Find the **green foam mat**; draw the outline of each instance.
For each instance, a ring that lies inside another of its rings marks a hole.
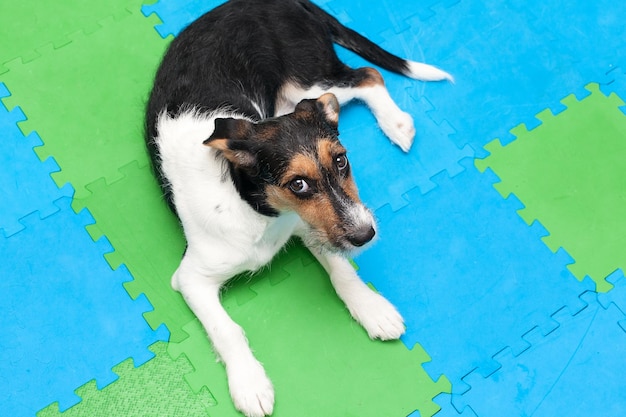
[[[96,2],[91,2],[40,0],[23,0],[19,1],[3,1],[0,16],[0,37],[3,41],[0,51],[0,74],[9,70],[3,64],[15,59],[26,62],[36,59],[48,48],[59,48],[71,42],[70,34],[78,32],[93,33],[101,27],[98,22],[111,17],[120,18],[125,16],[141,7],[142,0],[115,0]]]
[[[502,195],[515,194],[526,207],[519,213],[528,224],[538,219],[551,235],[543,239],[554,252],[561,246],[577,261],[568,267],[581,281],[587,274],[596,282],[598,291],[608,291],[612,286],[604,279],[615,270],[626,266],[626,225],[623,221],[623,207],[626,202],[626,186],[624,162],[626,158],[626,117],[618,107],[625,104],[614,94],[607,97],[600,92],[597,84],[590,84],[586,87],[592,94],[580,101],[571,95],[562,101],[568,108],[554,117],[548,109],[537,116],[543,123],[540,127],[529,131],[522,125],[512,130],[518,139],[503,147],[497,139],[485,147],[492,154],[485,159],[475,161],[479,169],[491,168],[502,180],[495,186]]]
[[[182,376],[193,369],[191,365],[183,356],[174,361],[167,353],[167,343],[159,342],[149,348],[155,354],[155,358],[138,368],[134,367],[132,360],[127,360],[113,368],[114,372],[119,375],[119,379],[101,390],[97,389],[96,383],[93,381],[77,389],[76,393],[83,401],[60,414],[58,404],[53,404],[38,412],[37,417],[50,417],[62,415],[66,417],[107,417],[118,416],[133,417],[166,416],[206,417],[210,409],[215,405],[215,401],[206,388],[194,394]]]
[[[245,287],[237,284],[226,293],[223,302],[230,315],[244,328],[257,357],[263,363],[276,391],[276,402],[274,416],[316,417],[321,416],[406,416],[418,409],[421,416],[431,416],[440,409],[432,400],[438,393],[450,391],[450,384],[444,376],[434,383],[422,368],[422,364],[431,360],[418,344],[410,352],[400,341],[386,342],[370,340],[365,332],[350,316],[348,311],[336,295],[323,268],[302,248],[294,247],[292,251],[303,251],[302,259],[293,260],[284,266],[288,276],[276,284],[267,277],[255,277]],[[207,385],[218,403],[211,416],[239,416],[229,399],[225,371],[216,361],[205,333],[200,324],[194,320],[184,328],[190,337],[182,342],[170,344],[169,351],[173,356],[186,355],[196,369],[186,377],[193,389],[198,390]],[[251,289],[256,295],[242,304],[237,301],[242,290],[246,294]]]
[[[162,193],[149,166],[141,166],[135,161],[119,169],[120,178],[108,184],[104,178],[87,185],[88,196],[74,200],[73,208],[77,210],[87,207],[97,222],[87,230],[95,240],[105,234],[116,251],[106,255],[107,260],[113,269],[124,263],[133,276],[134,280],[125,284],[125,288],[134,299],[144,293],[155,309],[144,316],[153,329],[164,323],[170,331],[170,340],[177,341],[184,339],[187,335],[180,329],[194,317],[179,294],[170,287],[170,279],[180,261],[186,245],[180,224],[163,200]]]
[[[85,185],[102,177],[110,181],[119,178],[118,168],[133,161],[146,165],[147,159],[143,139],[143,115],[154,72],[167,44],[152,28],[153,19],[147,19],[137,11],[118,20],[111,18],[101,23],[104,27],[91,34],[77,33],[72,36],[70,43],[27,64],[14,61],[8,64],[11,70],[3,75],[3,80],[12,92],[12,96],[5,99],[6,106],[20,105],[29,119],[19,125],[23,131],[37,130],[45,144],[36,150],[42,160],[52,155],[63,170],[52,175],[58,186],[71,182],[79,198],[86,195]]]

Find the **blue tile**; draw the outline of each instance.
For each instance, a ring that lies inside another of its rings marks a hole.
[[[545,336],[533,332],[527,336],[532,347],[517,357],[507,350],[496,358],[501,364],[501,369],[487,378],[472,374],[466,379],[471,388],[462,399],[473,408],[479,417],[522,416],[550,417],[555,416],[621,416],[626,414],[626,404],[623,400],[623,376],[626,370],[623,353],[626,348],[626,331],[617,323],[625,319],[624,313],[614,305],[609,305],[606,309],[596,302],[596,293],[590,292],[584,297],[590,305],[574,316],[563,310],[553,317],[560,323],[555,331]],[[626,287],[622,286],[614,291],[623,293]]]
[[[18,219],[38,210],[43,217],[52,214],[59,209],[53,203],[56,199],[73,196],[73,188],[68,184],[59,189],[49,175],[60,170],[53,158],[48,158],[44,162],[40,161],[32,148],[43,145],[38,135],[34,132],[27,136],[23,135],[17,123],[27,119],[19,107],[15,107],[9,111],[0,103],[0,193],[4,201],[0,206],[0,227],[3,231],[5,236],[9,236],[23,229],[23,226]],[[7,97],[11,94],[4,84],[0,82],[0,98]]]
[[[590,279],[580,283],[565,267],[573,261],[562,250],[555,254],[539,239],[547,233],[537,222],[528,227],[516,212],[522,205],[512,196],[505,201],[491,185],[498,179],[491,171],[481,174],[474,168],[472,158],[460,162],[466,170],[451,180],[444,172],[433,179],[439,186],[424,195],[415,190],[405,196],[410,204],[394,213],[388,205],[375,212],[379,219],[379,241],[356,259],[362,278],[371,283],[397,306],[406,319],[407,332],[402,341],[410,348],[418,342],[433,359],[423,367],[435,378],[444,373],[453,384],[453,394],[461,390],[461,378],[477,367],[486,375],[496,369],[491,356],[509,345],[518,353],[528,347],[520,337],[537,324],[547,332],[555,327],[549,316],[565,305],[577,312],[586,305],[577,297],[594,286]]]
[[[147,347],[158,340],[167,340],[168,332],[163,328],[152,331],[141,315],[152,308],[145,296],[133,301],[123,288],[123,283],[133,279],[124,266],[112,271],[102,255],[113,250],[105,238],[93,242],[84,227],[94,221],[86,209],[76,215],[71,208],[69,199],[58,200],[59,211],[43,220],[35,212],[22,220],[26,228],[8,238],[0,238],[0,277],[0,292],[11,296],[0,297],[0,329],[3,335],[0,344],[3,359],[0,363],[0,392],[12,394],[0,396],[0,409],[9,416],[32,416],[38,410],[55,401],[59,401],[60,410],[66,409],[81,400],[72,393],[78,387],[95,378],[100,388],[114,381],[118,377],[111,371],[112,367],[132,356],[137,367],[153,356]]]

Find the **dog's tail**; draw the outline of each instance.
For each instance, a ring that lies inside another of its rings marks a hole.
[[[453,81],[453,77],[446,72],[434,66],[423,63],[407,60],[390,53],[363,36],[351,29],[344,26],[335,18],[317,6],[312,3],[308,3],[309,9],[323,22],[327,25],[333,37],[335,43],[352,51],[376,65],[390,71],[423,81],[437,81],[446,80]]]

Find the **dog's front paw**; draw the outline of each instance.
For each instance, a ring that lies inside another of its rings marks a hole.
[[[351,313],[355,320],[361,324],[367,332],[370,338],[374,339],[389,340],[399,339],[405,332],[405,327],[403,318],[392,304],[387,299],[376,293],[371,291],[362,296],[353,305],[349,307]]]
[[[398,109],[397,110],[382,118],[383,121],[380,126],[383,131],[393,143],[397,144],[404,152],[408,152],[412,145],[415,134],[415,129],[413,119],[409,114]]]
[[[247,417],[264,417],[272,414],[274,405],[274,391],[272,383],[267,376],[263,367],[258,361],[252,360],[245,363],[239,363],[228,370],[228,377],[230,393],[235,407]]]

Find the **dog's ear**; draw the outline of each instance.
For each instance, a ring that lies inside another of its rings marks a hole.
[[[325,93],[317,99],[307,99],[303,100],[296,105],[294,113],[303,112],[320,116],[327,123],[332,127],[336,129],[338,127],[339,111],[339,104],[337,99],[333,93]]]
[[[331,93],[327,93],[317,98],[316,103],[317,109],[321,112],[327,122],[332,126],[336,128],[338,127],[339,116],[339,112],[340,108],[339,103],[335,95]]]
[[[243,119],[227,118],[216,118],[214,124],[215,122],[214,130],[210,137],[203,143],[207,145],[212,141],[220,139],[241,140],[245,140],[249,138],[254,134],[253,123]]]
[[[230,118],[217,118],[215,121],[215,127],[213,132],[210,137],[203,142],[204,145],[221,151],[225,158],[231,162],[236,166],[244,168],[251,168],[255,166],[257,162],[256,153],[252,147],[253,141],[249,141],[250,137],[254,135],[253,124],[246,120]]]

